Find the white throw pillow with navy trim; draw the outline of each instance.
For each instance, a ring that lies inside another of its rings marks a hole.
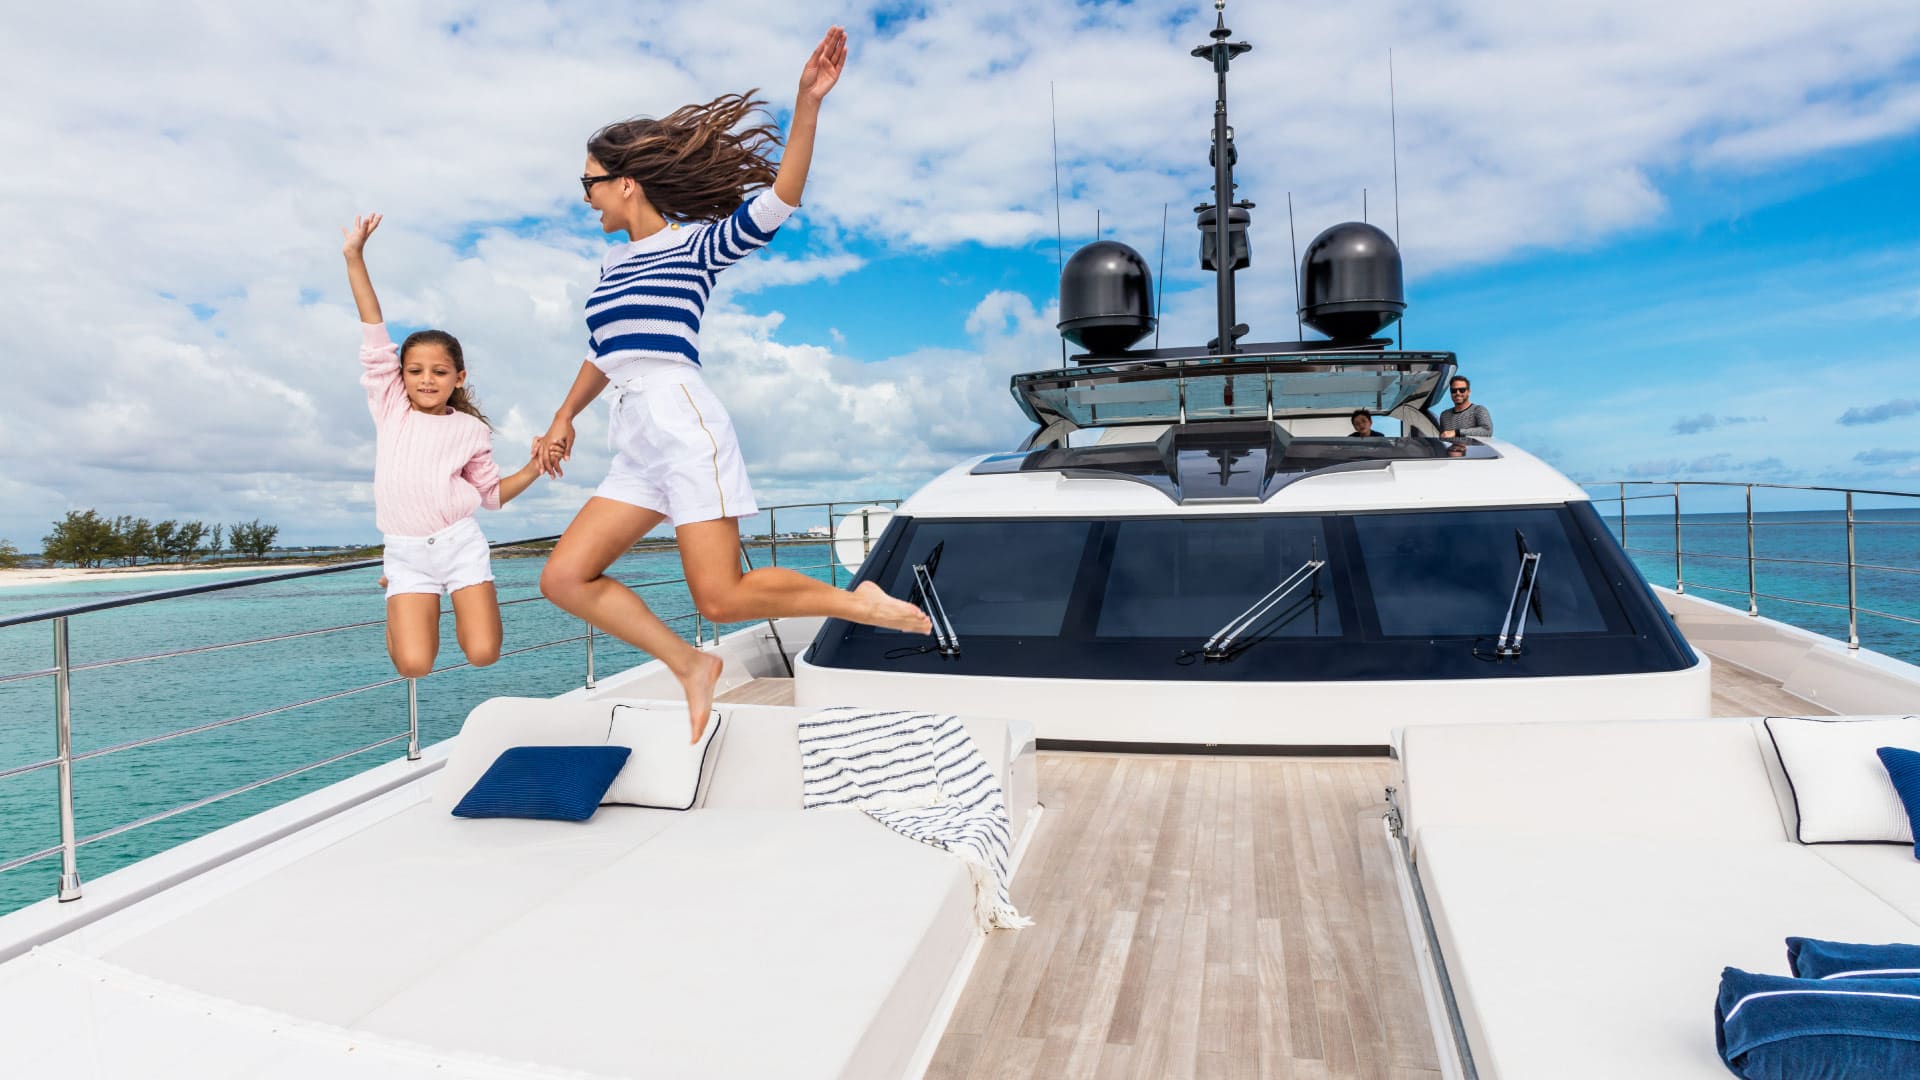
[[[683,702],[615,704],[610,724],[607,744],[631,747],[632,753],[600,802],[672,810],[689,810],[697,804],[711,749],[724,720],[718,710],[713,711],[699,742],[689,744],[688,710]]]
[[[1804,844],[1847,842],[1914,843],[1914,836],[1908,815],[1877,753],[1879,747],[1892,746],[1920,750],[1920,716],[1898,717],[1768,717],[1765,723],[1791,788],[1798,816],[1798,841]]]

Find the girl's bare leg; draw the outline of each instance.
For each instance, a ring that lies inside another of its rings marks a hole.
[[[467,660],[473,667],[487,667],[498,660],[501,649],[503,630],[494,582],[483,582],[456,590],[450,596],[456,622],[456,637]]]
[[[715,623],[729,623],[790,616],[825,615],[859,623],[924,634],[932,632],[929,618],[915,605],[888,595],[876,584],[868,581],[850,592],[790,570],[769,567],[741,573],[738,519],[725,518],[678,526],[676,533],[690,591],[701,614]]]
[[[406,593],[387,598],[387,638],[390,656],[399,675],[409,678],[420,678],[430,673],[437,654],[439,638],[439,598],[438,594]]]
[[[590,499],[570,524],[548,560],[541,577],[541,592],[559,607],[664,662],[679,680],[689,706],[691,742],[697,742],[709,720],[715,687],[724,665],[718,656],[694,648],[659,619],[634,592],[604,574],[605,570],[651,529],[666,519],[662,513],[595,496]]]

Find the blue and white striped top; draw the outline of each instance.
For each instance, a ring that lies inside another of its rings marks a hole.
[[[767,188],[743,204],[724,220],[685,227],[674,225],[636,241],[611,248],[604,259],[600,280],[586,302],[585,312],[591,351],[588,359],[616,382],[633,368],[663,359],[699,364],[699,333],[704,309],[719,272],[769,242],[779,227],[795,211]]]

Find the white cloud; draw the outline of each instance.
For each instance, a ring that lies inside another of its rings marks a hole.
[[[29,547],[67,507],[221,520],[267,516],[292,540],[370,537],[371,432],[354,381],[352,316],[341,280],[336,228],[360,210],[389,214],[370,256],[390,319],[461,335],[507,465],[558,402],[583,354],[578,312],[603,241],[574,212],[584,137],[601,123],[758,83],[779,109],[825,19],[788,4],[485,5],[422,0],[376,5],[36,5],[12,12],[0,56],[11,90],[0,128],[0,229],[9,243],[0,271],[0,447],[22,468],[0,488],[0,535]],[[1916,129],[1920,119],[1910,75],[1920,37],[1907,0],[1703,7],[1635,1],[1584,12],[1506,2],[1420,7],[1232,4],[1229,22],[1258,48],[1234,66],[1233,111],[1264,261],[1247,294],[1292,301],[1281,250],[1284,192],[1295,189],[1303,243],[1323,224],[1354,215],[1366,186],[1377,223],[1390,213],[1385,48],[1395,46],[1407,254],[1415,270],[1495,259],[1518,249],[1592,242],[1662,214],[1661,174],[1764,165]],[[976,346],[966,354],[921,350],[862,367],[829,342],[794,341],[754,294],[775,285],[825,287],[863,265],[850,241],[941,251],[952,244],[1028,245],[1053,231],[1049,82],[1056,88],[1068,231],[1085,238],[1098,208],[1117,236],[1152,251],[1163,200],[1177,203],[1169,242],[1192,248],[1191,203],[1205,188],[1211,79],[1186,48],[1203,40],[1210,9],[1169,0],[1084,7],[947,0],[873,30],[872,5],[852,8],[853,62],[825,112],[803,230],[730,275],[705,330],[715,381],[734,413],[764,495],[895,494],[963,452],[1004,445],[1022,432],[1005,376],[1055,351],[1051,314],[1015,294],[957,294]],[[498,535],[558,528],[595,479],[585,450],[564,484],[539,484],[492,529]],[[1168,333],[1211,323],[1205,297],[1169,290]],[[582,422],[583,442],[603,434],[597,412]]]

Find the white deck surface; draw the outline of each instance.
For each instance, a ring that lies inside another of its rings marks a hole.
[[[687,813],[604,806],[590,823],[455,819],[425,780],[83,928],[0,968],[0,1032],[9,1076],[152,1077],[355,1076],[833,1077],[903,1075],[939,1034],[941,1002],[979,943],[969,873],[958,859],[895,834],[855,810],[799,811],[798,773],[744,738],[752,724],[735,711],[724,734],[748,780],[770,764],[791,775],[795,808],[712,805]],[[794,710],[740,707],[786,727],[760,743],[791,743]]]

